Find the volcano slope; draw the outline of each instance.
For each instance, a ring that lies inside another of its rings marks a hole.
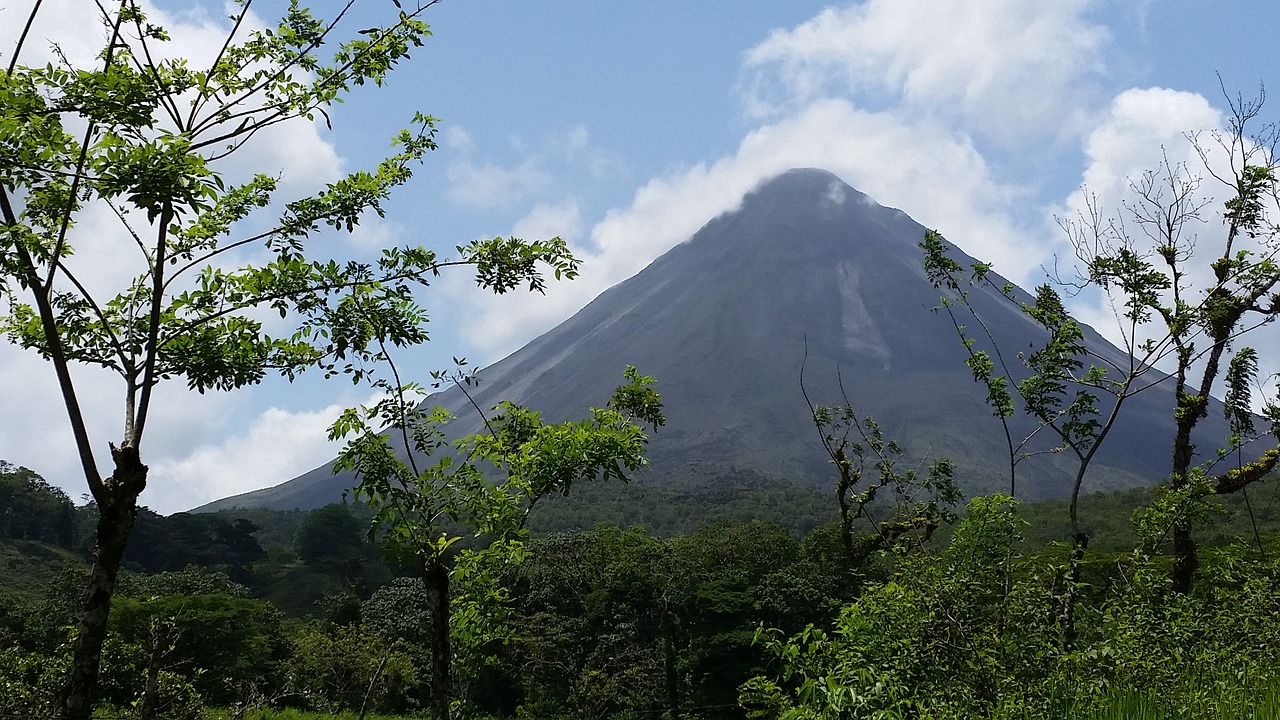
[[[967,355],[946,313],[938,312],[940,292],[925,277],[920,243],[926,230],[903,212],[880,205],[827,171],[798,168],[766,181],[745,196],[737,208],[714,219],[635,276],[607,290],[571,318],[478,374],[479,386],[471,391],[477,405],[486,409],[505,399],[539,410],[549,422],[580,417],[585,408],[608,397],[628,363],[655,377],[666,406],[667,425],[651,436],[649,482],[692,465],[732,468],[830,486],[835,475],[820,444],[800,382],[815,404],[842,404],[842,387],[860,416],[871,416],[904,448],[903,469],[948,456],[955,462],[957,480],[967,495],[1009,490],[1007,450],[1001,428],[964,361]],[[1121,418],[1092,464],[1086,490],[1159,483],[1168,472],[1173,432],[1171,383],[1163,383],[1127,400]],[[218,501],[201,510],[231,507],[312,508],[339,500],[355,479],[333,474],[328,464],[278,486]],[[998,292],[977,289],[970,301],[1001,347],[1011,353],[1040,344],[1045,333]],[[1068,452],[1026,459],[1019,467],[1018,496],[1029,500],[1069,494],[1074,469]],[[459,415],[450,430],[459,436],[482,429],[481,419],[456,387],[428,399]],[[1219,408],[1201,423],[1200,447],[1215,448],[1229,435]],[[1091,349],[1118,362],[1127,356],[1089,328],[1085,338]],[[952,246],[952,256],[965,265],[973,260]]]

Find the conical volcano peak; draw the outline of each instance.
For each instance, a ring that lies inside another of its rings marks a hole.
[[[762,201],[771,204],[779,201],[794,204],[817,204],[826,208],[840,207],[849,202],[859,202],[868,207],[878,207],[877,203],[868,196],[852,187],[832,172],[817,168],[794,168],[766,179],[744,196],[743,207]]]
[[[815,168],[795,168],[764,180],[746,193],[737,207],[717,217],[696,233],[687,245],[707,255],[708,260],[722,261],[725,255],[744,252],[763,253],[785,253],[796,258],[822,258],[827,263],[834,254],[872,250],[892,253],[913,266],[920,265],[918,243],[925,230],[899,210],[883,206],[828,171]],[[691,248],[677,248],[681,253]],[[760,255],[763,261],[774,262]]]

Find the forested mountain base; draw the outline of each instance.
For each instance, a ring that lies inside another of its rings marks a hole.
[[[752,717],[1131,718],[1274,717],[1280,702],[1280,529],[1270,508],[1274,480],[1257,486],[1251,502],[1257,535],[1241,500],[1200,521],[1230,543],[1208,540],[1194,594],[1168,594],[1168,556],[1136,554],[1128,517],[1152,499],[1137,491],[1085,499],[1098,541],[1088,554],[1076,594],[1067,592],[1069,547],[1045,542],[1064,539],[1060,508],[1050,503],[1017,506],[997,498],[976,499],[960,522],[921,552],[892,549],[850,568],[836,523],[802,532],[769,522],[724,522],[670,537],[615,527],[537,535],[527,542],[527,556],[485,591],[498,600],[484,611],[475,585],[458,585],[454,615],[465,617],[455,644],[461,716],[536,718]],[[152,688],[162,717],[301,718],[304,712],[419,716],[429,704],[421,585],[387,563],[364,535],[368,519],[359,507],[336,505],[309,513],[142,516],[138,535],[149,540],[134,550],[112,615],[100,702],[109,717],[135,717],[144,690]],[[10,499],[19,483],[33,512],[22,532],[29,536],[58,517],[70,517],[72,533],[25,540],[11,527],[0,545],[4,599],[0,616],[0,716],[52,717],[84,571],[82,539],[75,534],[93,508],[77,508],[36,477],[7,468],[0,476]],[[1063,603],[1075,597],[1076,636],[1068,643],[1062,631]],[[204,565],[172,568],[184,551]]]

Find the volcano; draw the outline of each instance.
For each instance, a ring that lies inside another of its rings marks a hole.
[[[798,168],[766,181],[745,196],[737,209],[720,215],[631,278],[607,290],[571,318],[478,374],[479,387],[470,391],[479,407],[490,407],[505,399],[540,411],[549,422],[579,417],[608,398],[628,363],[655,377],[666,407],[667,425],[651,435],[649,481],[674,468],[722,466],[831,486],[834,474],[819,442],[804,393],[816,404],[835,405],[851,402],[860,416],[872,416],[903,449],[902,468],[951,457],[962,489],[969,495],[1008,490],[1007,452],[1001,427],[964,362],[967,354],[924,271],[920,244],[926,229],[899,210],[884,207],[827,171]],[[1169,470],[1173,429],[1173,383],[1162,383],[1126,401],[1121,418],[1092,464],[1086,489],[1107,489],[1160,482]],[[337,501],[355,482],[326,465],[278,486],[217,501],[201,510],[231,507],[312,508]],[[1001,347],[1012,352],[1042,344],[1045,332],[998,292],[975,289],[970,301]],[[1045,453],[1020,464],[1017,496],[1030,500],[1068,495],[1074,471],[1067,453]],[[481,420],[457,388],[429,398],[459,416],[451,426],[459,435],[480,430]],[[1220,411],[1202,421],[1202,447],[1214,447],[1229,434]],[[1128,356],[1088,328],[1085,340],[1093,351],[1118,362]],[[965,265],[974,260],[952,246],[952,257]]]

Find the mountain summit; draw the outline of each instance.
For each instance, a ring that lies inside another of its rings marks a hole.
[[[816,404],[842,404],[841,383],[860,416],[873,416],[907,450],[904,461],[952,458],[959,483],[970,494],[1008,489],[1003,434],[964,362],[966,353],[945,313],[937,313],[939,293],[926,278],[919,244],[926,229],[899,210],[883,207],[827,171],[797,168],[764,182],[744,197],[739,207],[716,218],[633,277],[603,293],[574,316],[506,358],[481,371],[474,399],[483,408],[505,399],[539,410],[550,422],[573,418],[608,397],[628,363],[655,377],[666,406],[667,425],[651,437],[649,475],[692,463],[728,466],[827,484],[833,477],[801,390],[801,368],[807,393]],[[1091,478],[1096,487],[1154,483],[1167,473],[1172,433],[1172,390],[1162,385],[1129,400],[1122,419],[1093,463]],[[241,506],[311,509],[337,500],[354,482],[324,466],[278,486],[219,501],[201,509]],[[1026,347],[1041,340],[1043,332],[1003,297],[975,290],[971,300],[1004,348]],[[1066,456],[1048,456],[1022,463],[1019,495],[1031,499],[1068,494],[1072,475]],[[460,416],[454,425],[460,435],[480,429],[480,420],[456,388],[430,398]],[[1096,352],[1122,354],[1090,329],[1086,339]],[[960,250],[951,248],[957,261],[972,262]]]

